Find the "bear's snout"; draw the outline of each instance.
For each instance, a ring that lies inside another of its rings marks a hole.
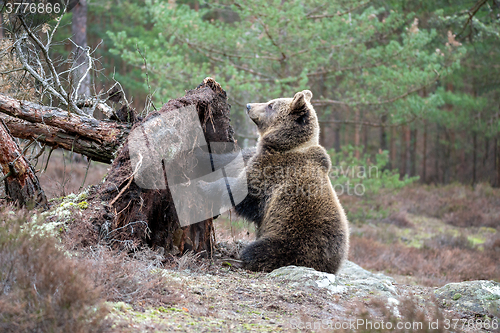
[[[250,111],[251,107],[251,104],[247,104],[246,106],[247,112]]]

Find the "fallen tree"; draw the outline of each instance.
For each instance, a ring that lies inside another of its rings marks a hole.
[[[124,142],[131,128],[130,124],[104,120],[100,120],[71,113],[58,108],[44,106],[26,101],[19,101],[0,93],[0,106],[1,118],[13,136],[24,139],[36,140],[48,146],[58,147],[84,155],[96,161],[110,164],[119,148]]]
[[[172,179],[165,180],[167,186],[163,188],[143,188],[137,183],[136,176],[137,166],[131,164],[128,136],[133,130],[142,130],[144,124],[159,117],[173,118],[186,122],[186,107],[195,108],[198,117],[196,121],[201,128],[206,142],[225,142],[234,143],[233,130],[230,124],[230,109],[225,92],[217,82],[211,78],[207,78],[196,89],[188,91],[184,97],[171,100],[159,110],[151,113],[144,119],[134,125],[112,121],[102,121],[69,113],[60,109],[19,101],[0,94],[0,116],[13,135],[20,138],[36,140],[50,146],[59,147],[88,156],[94,160],[112,164],[108,175],[103,183],[89,189],[88,206],[70,227],[91,222],[92,227],[88,228],[89,234],[85,238],[108,243],[114,247],[131,249],[142,246],[161,247],[168,252],[181,253],[191,250],[209,255],[212,251],[214,243],[214,232],[212,217],[195,224],[181,226],[168,184]],[[196,162],[183,164],[179,154],[175,157],[177,165],[183,173],[196,166]],[[188,121],[183,128],[172,128],[182,142],[186,130],[191,125]],[[170,160],[161,160],[160,168],[169,169]],[[195,202],[192,209],[197,209]]]

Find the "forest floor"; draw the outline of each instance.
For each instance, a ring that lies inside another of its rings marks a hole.
[[[392,277],[401,302],[396,315],[388,306],[387,299],[380,298],[375,294],[354,295],[346,293],[333,293],[326,289],[299,286],[271,278],[267,274],[251,272],[238,268],[225,258],[233,257],[240,247],[254,238],[254,227],[226,213],[215,221],[216,237],[219,247],[213,259],[203,259],[189,253],[179,258],[148,250],[140,251],[132,255],[118,255],[103,246],[94,246],[78,250],[65,250],[76,266],[83,269],[98,295],[96,303],[107,314],[99,327],[104,331],[133,332],[186,331],[192,332],[287,331],[293,330],[323,332],[344,324],[345,331],[352,331],[348,324],[361,320],[382,323],[422,323],[423,329],[400,330],[401,332],[434,331],[477,332],[477,327],[468,328],[460,321],[455,329],[444,329],[446,321],[486,319],[473,314],[445,308],[435,300],[434,290],[448,283],[475,280],[500,280],[500,191],[482,183],[474,187],[457,184],[438,186],[416,184],[396,191],[381,191],[375,195],[360,197],[343,195],[339,198],[348,214],[351,230],[351,243],[349,260],[368,270]],[[49,197],[58,197],[79,191],[86,169],[85,161],[62,163],[62,154],[55,152],[52,163],[56,164],[39,178]],[[100,182],[108,166],[93,163],[84,186]],[[440,330],[428,329],[437,319]],[[354,331],[375,331],[361,326]],[[41,269],[27,265],[27,271]],[[63,236],[62,248],[68,249],[64,243],[68,239]],[[399,331],[380,329],[379,333]]]

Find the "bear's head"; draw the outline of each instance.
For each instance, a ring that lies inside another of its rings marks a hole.
[[[247,104],[247,112],[251,120],[257,125],[259,133],[259,144],[266,148],[277,151],[285,151],[303,148],[310,146],[319,144],[319,126],[315,110],[311,104],[312,92],[308,90],[304,90],[295,94],[294,98],[280,98],[272,100],[266,103],[251,103]]]

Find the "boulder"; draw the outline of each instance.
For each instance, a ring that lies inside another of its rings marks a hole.
[[[277,269],[268,274],[268,278],[279,279],[290,284],[293,287],[309,287],[324,288],[331,294],[346,294],[351,297],[358,296],[358,297],[381,296],[388,298],[398,298],[398,293],[393,284],[395,283],[394,279],[385,275],[372,273],[349,261],[345,261],[337,275],[317,271],[311,268],[292,266],[288,266]]]
[[[495,317],[500,317],[500,283],[492,281],[482,280],[476,281],[469,281],[457,283],[450,283],[434,291],[437,298],[443,307],[457,311],[477,315]]]

